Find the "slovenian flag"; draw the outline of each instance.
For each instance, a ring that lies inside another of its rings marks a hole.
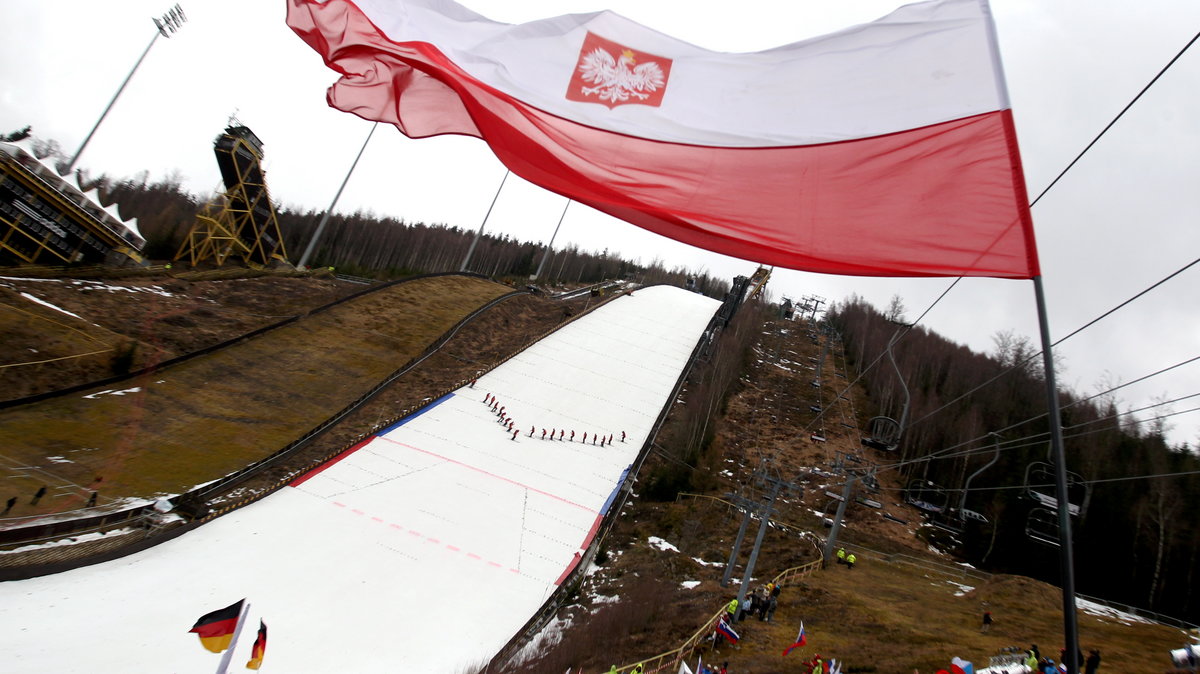
[[[716,629],[717,632],[721,634],[732,644],[737,644],[741,637],[735,632],[731,626],[722,620],[718,622]]]
[[[799,632],[793,644],[787,647],[783,652],[783,656],[787,655],[796,648],[801,647],[806,645],[806,636],[803,623],[802,621]]]
[[[876,21],[756,53],[725,53],[706,50],[608,11],[574,14],[514,25],[493,21],[449,0],[288,0],[287,24],[341,76],[326,95],[334,108],[395,126],[411,138],[458,134],[482,138],[513,173],[542,187],[653,232],[691,245],[760,263],[814,272],[870,276],[971,276],[1030,279],[1039,273],[1028,199],[990,9],[986,0],[930,0],[907,5]]]
[[[254,670],[258,670],[261,666],[265,652],[267,640],[267,629],[264,622],[260,620],[260,626],[257,637],[252,648],[251,659],[246,663],[246,668]]]
[[[245,599],[227,607],[205,614],[199,618],[189,632],[197,633],[203,646],[208,650],[215,653],[220,653],[228,647],[235,632]]]

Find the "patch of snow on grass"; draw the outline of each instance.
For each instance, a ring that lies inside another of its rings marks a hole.
[[[651,546],[663,551],[680,552],[678,548],[661,538],[652,536],[647,540]]]
[[[61,456],[49,456],[45,458],[54,463],[72,463],[74,462]]]
[[[708,562],[698,557],[693,557],[692,560],[699,564],[703,566],[715,566],[720,567],[726,565],[722,562]]]
[[[141,392],[141,387],[134,387],[134,388],[122,390],[105,390],[83,396],[86,399],[94,399],[102,395],[115,395],[119,396],[131,393]]]
[[[77,319],[84,320],[79,316],[75,314],[25,292],[21,292],[20,295],[36,303]]]
[[[956,587],[960,589],[954,593],[954,596],[959,597],[963,596],[967,593],[975,589],[974,587],[952,581],[945,581],[950,585],[951,585]]]
[[[682,587],[689,590],[694,588],[701,584],[701,581],[684,581],[680,583]]]
[[[1114,619],[1126,625],[1133,623],[1152,624],[1152,621],[1142,617],[1107,606],[1076,597],[1076,603],[1078,608],[1088,614],[1101,617],[1106,617]]]
[[[560,619],[556,616],[523,647],[513,656],[512,663],[516,665],[522,664],[539,655],[544,649],[548,651],[562,641],[564,631],[571,626],[572,620],[568,617]]]

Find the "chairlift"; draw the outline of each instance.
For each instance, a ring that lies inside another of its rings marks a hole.
[[[964,508],[959,509],[960,517],[965,520],[972,520],[984,524],[989,523],[989,519],[984,515],[976,511]]]
[[[963,521],[952,511],[950,512],[941,512],[931,513],[927,518],[927,522],[932,526],[954,535],[958,535],[962,534],[964,530]]]
[[[860,481],[869,492],[874,493],[878,493],[880,489],[880,485],[876,476],[876,467],[872,466],[870,470],[862,477]]]
[[[882,516],[885,519],[904,525],[908,524],[907,520],[902,519],[891,514],[885,511]]]
[[[1057,491],[1055,487],[1057,476],[1055,467],[1051,463],[1041,462],[1034,462],[1027,467],[1024,482],[1026,495],[1042,507],[1053,511],[1058,509]],[[1080,505],[1086,498],[1089,487],[1078,473],[1067,471],[1066,478],[1067,482],[1068,512],[1076,517],[1080,511]]]
[[[989,433],[993,440],[994,451],[992,459],[965,479],[957,510],[958,519],[961,525],[965,525],[967,519],[987,524],[989,519],[981,513],[966,508],[966,500],[969,493],[971,483],[974,479],[992,466],[998,461],[1000,454],[1000,436],[995,433]]]
[[[1034,541],[1055,547],[1061,547],[1058,518],[1057,512],[1046,508],[1036,507],[1030,510],[1026,522],[1026,536]]]
[[[945,511],[949,502],[949,493],[943,488],[930,481],[917,479],[909,482],[905,491],[905,502],[929,513],[941,513]]]
[[[899,422],[889,417],[883,416],[878,416],[871,419],[868,423],[869,436],[861,440],[861,444],[882,451],[893,451],[897,449],[902,429]]]
[[[875,509],[882,509],[882,502],[872,499],[867,498],[862,496],[860,496],[855,499],[856,503]]]

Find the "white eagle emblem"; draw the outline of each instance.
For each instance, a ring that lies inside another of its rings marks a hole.
[[[616,104],[628,101],[632,97],[643,101],[665,84],[665,73],[656,61],[649,61],[638,64],[633,52],[628,49],[623,50],[618,58],[614,58],[606,49],[598,47],[582,57],[578,69],[582,80],[595,86],[582,86],[580,90],[583,95],[588,96],[596,95],[601,101],[607,101]]]

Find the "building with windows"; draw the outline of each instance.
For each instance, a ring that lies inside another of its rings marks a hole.
[[[0,142],[0,265],[38,264],[45,265],[86,264],[103,264],[122,266],[142,264],[141,251],[146,242],[138,230],[136,219],[122,219],[115,205],[101,206],[97,190],[82,190],[74,176],[61,176],[50,163],[37,159],[28,141]]]

